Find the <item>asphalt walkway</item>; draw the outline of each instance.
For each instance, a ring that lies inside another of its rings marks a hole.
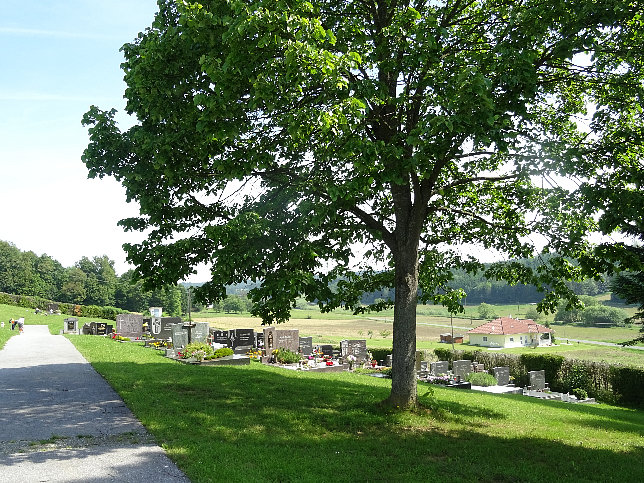
[[[25,325],[23,334],[11,338],[0,352],[0,482],[139,482],[143,481],[166,482],[189,482],[125,405],[118,395],[64,336],[49,334],[47,326]]]

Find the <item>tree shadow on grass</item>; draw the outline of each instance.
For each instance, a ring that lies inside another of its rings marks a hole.
[[[315,374],[255,366],[240,367],[203,367],[169,363],[96,362],[95,366],[114,384],[129,406],[194,481],[207,481],[212,478],[238,480],[279,481],[332,479],[336,481],[364,480],[445,481],[542,481],[546,479],[573,479],[581,481],[643,480],[644,475],[640,460],[644,455],[641,445],[610,449],[588,448],[578,441],[567,443],[549,440],[546,436],[524,437],[510,431],[504,436],[488,435],[480,428],[491,425],[516,425],[503,410],[504,401],[514,403],[520,396],[499,396],[499,410],[469,405],[464,392],[463,401],[443,401],[438,394],[434,401],[447,418],[433,418],[438,412],[414,413],[385,410],[378,404],[388,396],[390,389],[388,381],[347,374]],[[643,418],[624,419],[619,409],[597,408],[607,411],[611,431],[630,432]],[[592,408],[573,407],[569,410],[596,417]],[[534,399],[532,409],[548,403]]]

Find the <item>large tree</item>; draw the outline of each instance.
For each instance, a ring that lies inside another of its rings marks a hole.
[[[150,230],[144,243],[126,246],[128,257],[149,286],[176,283],[201,263],[210,265],[213,279],[195,292],[204,301],[224,298],[224,285],[252,279],[262,283],[250,292],[255,313],[266,323],[283,322],[300,294],[327,310],[340,306],[356,310],[383,308],[387,302],[361,307],[361,293],[395,287],[392,388],[388,403],[402,408],[416,404],[415,359],[417,302],[432,300],[458,312],[463,293],[447,287],[453,268],[481,269],[471,253],[490,248],[509,258],[529,257],[539,251],[566,255],[550,257],[535,269],[514,263],[492,265],[488,276],[535,285],[547,293],[540,306],[553,309],[557,296],[567,291],[564,281],[607,269],[593,262],[585,236],[595,228],[594,211],[571,180],[593,181],[598,173],[615,172],[641,162],[642,90],[642,8],[638,2],[607,0],[518,0],[420,1],[388,0],[266,1],[206,0],[199,2],[162,0],[153,25],[124,47],[127,112],[136,116],[136,124],[122,132],[115,122],[115,111],[93,108],[83,117],[92,138],[83,158],[91,177],[113,176],[125,186],[128,199],[140,202],[141,216],[119,222],[130,230]],[[335,292],[328,282],[339,279]]]

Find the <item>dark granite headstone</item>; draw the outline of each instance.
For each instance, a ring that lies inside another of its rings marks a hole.
[[[493,367],[494,376],[497,380],[497,384],[501,386],[508,385],[510,381],[510,376],[509,367]]]
[[[427,361],[421,361],[420,366],[420,370],[424,372],[428,370],[428,365]]]
[[[292,352],[297,353],[299,349],[299,329],[291,329],[289,330],[275,330],[275,347],[281,349],[286,349]]]
[[[263,348],[264,346],[264,336],[263,332],[256,332],[256,336],[255,347],[258,348]]]
[[[252,348],[255,344],[255,333],[253,329],[235,329],[235,339],[233,348],[242,346]]]
[[[93,323],[95,324],[93,331],[94,336],[95,335],[106,335],[107,333],[107,323],[103,322],[97,322]]]
[[[530,371],[528,372],[531,390],[545,390],[545,373],[544,369],[539,371]]]
[[[472,372],[472,361],[468,360],[457,360],[453,362],[453,372],[455,376],[459,376],[464,379],[467,375]]]
[[[430,372],[431,374],[436,376],[437,375],[447,374],[449,370],[449,365],[448,361],[438,361],[436,362],[431,362],[430,365]]]
[[[172,324],[172,340],[174,350],[185,347],[188,343],[188,333],[187,329],[183,327],[183,324]]]
[[[302,355],[307,356],[311,355],[313,350],[312,341],[312,337],[300,337],[299,340],[300,351]]]
[[[226,346],[228,346],[230,341],[229,340],[229,336],[228,331],[216,330],[215,330],[211,332],[212,334],[213,342],[219,344]]]
[[[341,356],[344,358],[349,355],[354,355],[358,361],[362,361],[366,359],[368,353],[366,340],[343,340],[340,344],[341,352]]]
[[[332,357],[333,355],[333,346],[331,345],[321,345],[317,347],[319,348],[319,349],[322,353],[322,355],[327,356],[327,355]]]
[[[64,318],[64,324],[63,333],[70,333],[77,334],[78,332],[78,318],[74,317]]]
[[[181,317],[152,317],[149,324],[150,330],[151,335],[156,339],[164,339],[166,340],[172,338],[172,325],[175,324],[181,323]]]
[[[132,338],[141,337],[143,332],[143,316],[140,314],[118,314],[116,317],[116,332],[122,336]]]

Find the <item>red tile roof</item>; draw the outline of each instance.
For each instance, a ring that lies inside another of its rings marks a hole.
[[[551,333],[555,331],[535,322],[531,319],[527,319],[521,320],[508,317],[501,317],[470,330],[467,334],[512,334],[535,333]]]

